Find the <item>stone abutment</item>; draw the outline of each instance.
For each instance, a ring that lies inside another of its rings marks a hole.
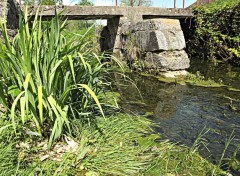
[[[109,51],[114,53],[126,64],[132,69],[142,71],[147,71],[151,73],[166,72],[169,76],[168,72],[171,72],[175,74],[170,74],[170,76],[174,76],[180,74],[185,74],[185,69],[189,68],[190,64],[189,58],[185,50],[186,48],[186,44],[183,32],[180,23],[178,19],[166,19],[162,18],[150,19],[145,19],[139,18],[135,21],[132,21],[125,17],[121,17],[109,20],[108,21],[107,26],[104,27],[101,34],[100,41],[101,51]]]

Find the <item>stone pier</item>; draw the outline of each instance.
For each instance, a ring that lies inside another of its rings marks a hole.
[[[179,20],[175,19],[152,19],[150,20],[145,20],[134,23],[126,23],[122,26],[118,35],[119,39],[117,49],[120,55],[124,62],[128,64],[132,69],[137,69],[141,71],[145,70],[151,72],[157,72],[178,71],[187,69],[190,65],[189,64],[190,62],[187,53],[185,52],[186,44]]]
[[[15,31],[18,27],[18,14],[19,16],[18,8],[15,1],[13,0],[0,0],[0,19],[2,22],[6,21],[9,36],[12,37],[16,36],[15,35]],[[1,37],[1,28],[0,30],[0,39]]]
[[[146,19],[138,18],[134,20],[130,20],[126,17],[117,17],[108,20],[107,26],[103,28],[102,34],[100,42],[101,50],[115,53],[120,59],[132,69],[142,71],[147,71],[154,74],[159,72],[166,73],[165,75],[172,77],[179,75],[186,74],[185,69],[189,68],[190,64],[190,61],[187,54],[185,50],[186,44],[183,32],[180,23],[178,19],[170,19],[164,18]]]

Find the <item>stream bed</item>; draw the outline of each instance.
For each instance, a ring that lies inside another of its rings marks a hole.
[[[214,88],[178,84],[161,82],[157,78],[149,76],[142,76],[138,74],[131,73],[128,76],[134,81],[135,85],[128,82],[128,86],[123,86],[123,85],[118,76],[115,76],[117,90],[120,94],[121,98],[121,107],[126,111],[141,115],[147,115],[154,123],[158,125],[155,129],[155,132],[159,132],[163,139],[168,139],[172,142],[181,145],[192,146],[198,135],[203,130],[210,130],[204,137],[207,148],[202,146],[200,148],[200,154],[212,162],[217,164],[223,152],[226,140],[230,138],[231,134],[234,137],[225,154],[224,158],[232,157],[234,153],[240,145],[240,92],[236,91],[229,91],[226,87]],[[240,69],[232,67],[228,65],[219,65],[215,67],[212,63],[208,63],[205,61],[198,60],[192,61],[192,65],[188,72],[194,73],[198,71],[208,79],[209,78],[216,81],[220,81],[224,84],[232,86],[233,88],[240,89]],[[240,152],[236,152],[236,158],[240,161]]]

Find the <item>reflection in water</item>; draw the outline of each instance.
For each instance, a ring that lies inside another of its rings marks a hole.
[[[177,142],[191,147],[196,138],[203,128],[210,128],[211,130],[205,137],[205,138],[209,144],[208,147],[209,151],[203,148],[200,152],[204,157],[208,157],[212,161],[218,161],[223,151],[226,139],[229,137],[233,130],[235,137],[227,151],[226,156],[231,157],[236,148],[236,144],[240,144],[240,100],[240,94],[237,92],[229,91],[224,88],[208,88],[193,86],[185,86],[172,83],[163,83],[152,77],[148,77],[132,74],[128,76],[133,79],[141,94],[144,100],[141,100],[141,97],[136,88],[133,84],[128,84],[128,86],[120,86],[127,83],[119,81],[119,76],[116,76],[117,85],[116,86],[121,96],[121,106],[124,110],[140,114],[145,114],[149,112],[153,113],[152,120],[160,126],[156,128],[156,132],[160,132],[164,138],[167,138],[174,142]],[[240,159],[240,154],[238,154],[236,158]]]
[[[235,67],[229,64],[222,64],[220,63],[216,65],[214,63],[210,62],[206,62],[205,60],[199,59],[191,59],[191,67],[189,68],[189,72],[194,73],[195,73],[198,71],[207,79],[209,78],[217,82],[222,81],[226,85],[231,85],[232,87],[240,89],[240,68],[235,66]]]

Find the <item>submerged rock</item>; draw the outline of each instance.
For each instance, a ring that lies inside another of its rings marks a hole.
[[[170,71],[162,72],[161,75],[165,77],[171,78],[175,78],[179,76],[186,76],[190,73],[185,70],[180,70],[178,71]]]

